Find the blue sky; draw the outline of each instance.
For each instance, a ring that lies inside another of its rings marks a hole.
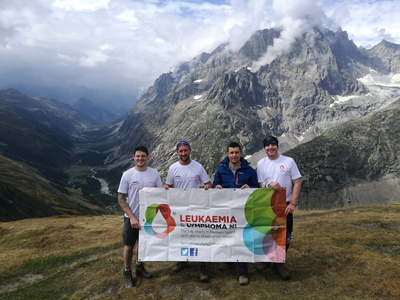
[[[229,42],[233,50],[238,48],[257,30],[281,25],[286,31],[286,47],[290,47],[291,41],[304,31],[317,24],[335,30],[340,26],[349,33],[349,37],[359,46],[369,48],[377,44],[384,38],[391,42],[400,43],[400,6],[393,1],[356,0],[352,1],[282,0],[217,0],[211,1],[144,0],[140,1],[128,0],[1,0],[0,5],[0,89],[25,84],[41,86],[63,87],[74,85],[97,89],[120,91],[130,101],[150,86],[159,75],[170,70],[181,61],[190,59],[202,52],[210,52],[223,42]],[[276,46],[270,60],[283,50]]]

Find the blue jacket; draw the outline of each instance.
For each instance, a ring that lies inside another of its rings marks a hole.
[[[229,167],[229,159],[227,156],[221,163],[216,172],[214,177],[213,188],[220,184],[224,188],[240,188],[247,183],[251,188],[258,188],[258,180],[256,171],[249,165],[247,161],[243,159],[243,157],[240,158],[241,164],[239,168],[236,172],[235,177]]]

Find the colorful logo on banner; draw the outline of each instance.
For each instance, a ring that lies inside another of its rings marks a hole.
[[[286,235],[286,215],[284,214],[286,207],[286,188],[279,193],[270,188],[256,189],[247,199],[244,210],[245,216],[248,223],[243,231],[243,240],[247,248],[253,253],[257,255],[266,255],[272,262],[283,262],[285,259]]]
[[[147,234],[154,236],[159,239],[163,239],[168,236],[168,234],[174,230],[176,226],[175,220],[171,215],[171,211],[170,207],[166,204],[151,204],[146,208],[145,215],[145,219],[144,228]],[[157,226],[154,226],[153,221],[158,214],[162,214],[161,215],[164,219],[166,223],[167,227],[163,232],[159,232]]]

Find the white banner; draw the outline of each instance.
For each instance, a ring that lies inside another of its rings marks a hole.
[[[212,189],[208,190],[200,189],[182,189],[144,188],[139,192],[140,208],[139,261],[187,261],[210,262],[285,262],[286,218],[284,213],[286,206],[286,190],[279,193],[270,188],[250,189]]]

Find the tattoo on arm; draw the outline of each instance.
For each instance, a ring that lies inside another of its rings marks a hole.
[[[122,210],[123,209],[127,207],[129,207],[126,201],[127,195],[128,194],[118,193],[118,202]]]

